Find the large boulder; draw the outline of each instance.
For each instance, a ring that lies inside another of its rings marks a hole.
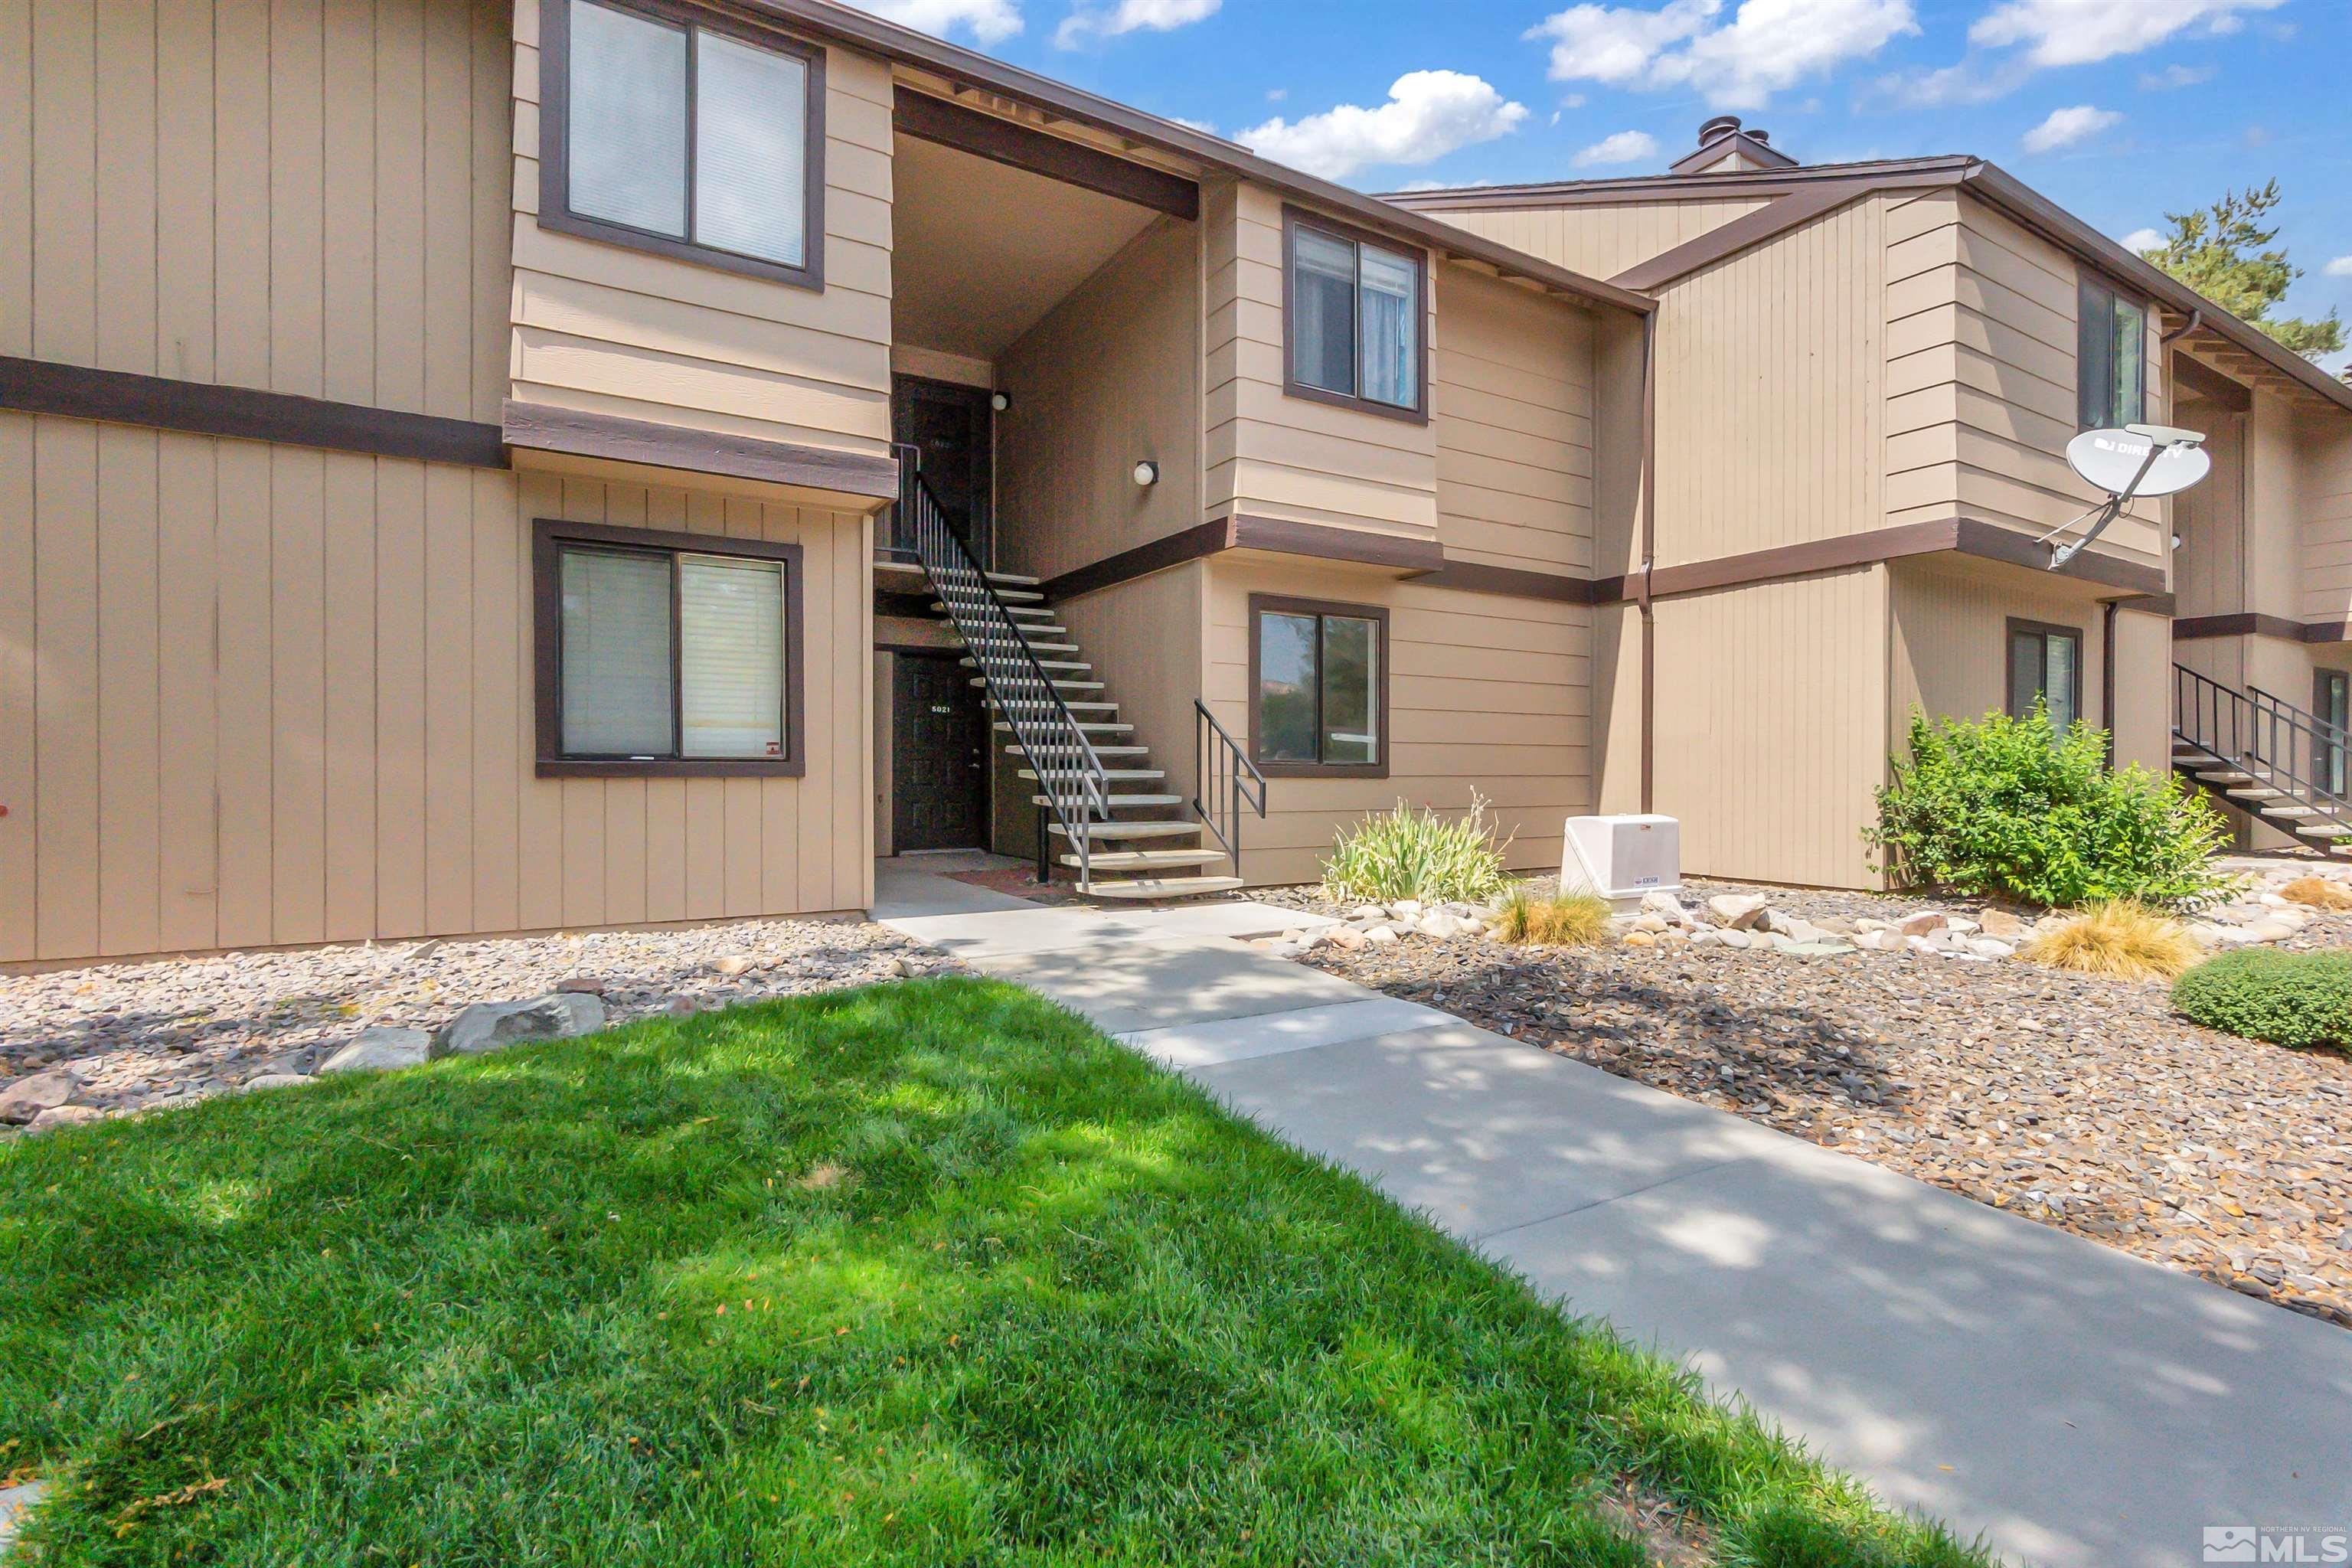
[[[1708,908],[1718,924],[1736,931],[1745,931],[1757,924],[1768,911],[1769,900],[1764,894],[1746,895],[1720,894],[1708,899]]]
[[[463,1009],[431,1037],[430,1057],[486,1054],[522,1043],[574,1037],[604,1028],[607,1013],[602,998],[583,993],[554,993],[530,1000],[476,1004]]]
[[[20,1125],[33,1122],[42,1112],[65,1104],[80,1086],[78,1075],[58,1068],[23,1079],[0,1092],[0,1123]]]
[[[326,1059],[316,1070],[321,1075],[352,1071],[383,1070],[421,1064],[431,1055],[432,1037],[426,1030],[378,1025],[362,1030],[359,1036]]]

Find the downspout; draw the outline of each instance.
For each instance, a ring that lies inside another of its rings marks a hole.
[[[2113,773],[2116,763],[2116,673],[2117,599],[2102,600],[2103,617],[2102,635],[2102,715],[2105,737],[2104,760],[2106,770]]]
[[[1641,439],[1641,554],[1635,598],[1641,620],[1640,810],[1645,816],[1654,811],[1655,628],[1651,586],[1655,551],[1655,394],[1654,353],[1656,315],[1654,310],[1643,317],[1643,350]]]

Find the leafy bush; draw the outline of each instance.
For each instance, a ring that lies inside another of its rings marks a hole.
[[[2233,1035],[2293,1047],[2329,1046],[2352,1049],[2352,952],[2340,951],[2293,953],[2264,948],[2246,948],[2218,956],[2182,974],[2171,990],[2175,1009],[2195,1022]]]
[[[2053,928],[2036,932],[2023,946],[2024,957],[2056,968],[2132,978],[2173,977],[2197,962],[2202,951],[2181,925],[2137,903],[2121,900],[2098,904]]]
[[[1367,817],[1351,829],[1341,830],[1325,872],[1324,888],[1332,898],[1388,901],[1408,898],[1427,901],[1483,900],[1500,891],[1507,882],[1502,853],[1508,844],[1496,845],[1486,819],[1485,799],[1474,791],[1469,813],[1457,818],[1409,807],[1401,800],[1391,813]]]
[[[2224,822],[2210,805],[2169,777],[2158,777],[2136,765],[2111,772],[2105,764],[2105,733],[2080,721],[2057,734],[2040,704],[2022,720],[1993,712],[1978,721],[1930,721],[1914,711],[1907,756],[1893,759],[1894,781],[1878,791],[1879,822],[1864,836],[1886,853],[1891,868],[1905,884],[2062,908],[2123,899],[2158,907],[2180,907],[2213,892],[2227,880],[2208,859],[2227,836]]]
[[[1607,900],[1591,892],[1576,892],[1541,899],[1522,889],[1515,889],[1495,919],[1496,932],[1505,941],[1517,943],[1560,946],[1594,946],[1607,940],[1611,932],[1612,909]]]

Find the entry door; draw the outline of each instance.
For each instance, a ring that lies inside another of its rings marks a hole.
[[[989,729],[980,693],[968,684],[971,674],[953,657],[901,654],[896,659],[892,770],[894,842],[897,850],[985,847]]]
[[[2352,726],[2352,674],[2340,670],[2321,668],[2315,671],[2315,712],[2332,731],[2324,752],[2324,786],[2332,794],[2341,796],[2347,793],[2347,756],[2341,739]]]
[[[913,377],[898,377],[893,389],[893,439],[920,451],[920,471],[956,531],[983,567],[990,566],[992,540],[992,415],[988,390]],[[915,543],[903,519],[894,528],[893,545],[911,556]]]

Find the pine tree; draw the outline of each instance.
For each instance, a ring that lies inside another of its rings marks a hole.
[[[2142,252],[2145,258],[2296,353],[2314,358],[2343,349],[2346,341],[2342,322],[2334,309],[2321,319],[2272,318],[2269,313],[2301,275],[2283,248],[2272,247],[2278,229],[2263,221],[2282,197],[2275,178],[2262,187],[2227,193],[2206,210],[2166,215],[2172,231],[2162,246]]]

